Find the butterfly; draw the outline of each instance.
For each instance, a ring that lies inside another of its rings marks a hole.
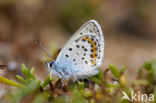
[[[68,41],[60,52],[56,60],[47,61],[46,64],[47,67],[50,71],[50,76],[51,78],[53,74],[54,75],[61,79],[63,78],[68,79],[72,77],[73,77],[77,80],[78,79],[82,79],[95,75],[99,73],[99,70],[96,68],[99,67],[102,63],[102,62],[104,54],[104,38],[102,30],[99,24],[96,20],[90,20],[80,27],[80,28]]]

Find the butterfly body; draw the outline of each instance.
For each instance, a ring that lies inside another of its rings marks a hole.
[[[97,68],[98,67],[101,65],[104,53],[104,39],[102,31],[100,25],[95,20],[91,20],[86,23],[74,34],[61,51],[58,56],[56,60],[57,61],[53,61],[47,62],[47,67],[50,69],[51,73],[49,74],[53,74],[52,73],[60,78],[64,78],[68,79],[72,77],[75,77],[76,79],[81,78],[85,78],[90,76],[95,75],[99,72]]]

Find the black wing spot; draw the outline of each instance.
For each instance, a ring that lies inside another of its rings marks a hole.
[[[86,64],[89,64],[87,63],[89,62],[85,61]]]
[[[84,49],[84,46],[81,47]]]
[[[72,60],[75,61],[75,59]]]
[[[81,31],[80,35],[84,34],[82,33]]]
[[[75,46],[78,48],[81,46],[77,45]]]
[[[69,55],[67,54],[64,56],[69,57]]]
[[[72,48],[67,49],[70,51],[72,51]]]
[[[86,53],[85,53],[82,55],[86,56]]]
[[[84,51],[88,51],[85,47]]]
[[[96,46],[97,44],[97,42],[93,42],[95,43]]]
[[[78,38],[77,40],[74,41],[77,42],[78,42]]]
[[[67,68],[63,68],[62,70],[65,75],[69,75],[69,74],[66,69]]]
[[[81,59],[84,60],[84,58]]]

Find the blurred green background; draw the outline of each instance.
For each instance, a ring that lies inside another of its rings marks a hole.
[[[41,51],[34,42],[34,40],[39,40],[48,51],[52,54],[52,49],[55,45],[58,48],[62,48],[67,41],[81,25],[91,19],[97,20],[100,24],[102,28],[105,39],[105,54],[102,67],[103,69],[107,68],[109,64],[113,64],[120,68],[124,66],[127,68],[126,74],[131,77],[130,80],[136,76],[137,67],[138,68],[146,61],[156,57],[156,17],[156,5],[155,7],[156,1],[154,0],[90,0],[0,0],[0,65],[7,64],[8,68],[0,71],[0,75],[10,78],[14,79],[15,75],[13,74],[20,74],[21,63],[25,63],[29,67],[33,67],[37,68],[35,73],[38,79],[45,79],[49,72],[46,70],[45,66],[42,61],[45,59]],[[4,94],[8,87],[0,83],[0,98]]]

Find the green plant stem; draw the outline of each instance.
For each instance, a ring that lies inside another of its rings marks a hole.
[[[48,84],[49,84],[50,80],[51,82],[50,78],[50,75],[48,75],[46,79],[41,85],[42,89],[43,88]]]
[[[2,76],[0,76],[0,82],[7,84],[11,86],[23,88],[26,87],[24,85],[17,83],[6,78]]]

